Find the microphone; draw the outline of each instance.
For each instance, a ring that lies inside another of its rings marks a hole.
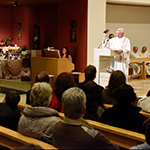
[[[105,43],[105,41],[104,41],[101,43],[100,44],[98,47],[98,49],[99,49],[101,45]],[[106,40],[109,41],[109,39]]]

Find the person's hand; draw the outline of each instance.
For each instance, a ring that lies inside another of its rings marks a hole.
[[[122,53],[123,51],[124,50],[120,49],[119,48],[118,53]]]
[[[106,33],[104,33],[104,38],[107,38],[108,32]]]

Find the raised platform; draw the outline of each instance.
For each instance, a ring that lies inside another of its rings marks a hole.
[[[11,89],[18,90],[26,92],[31,88],[31,82],[29,81],[21,81],[21,79],[0,79],[0,87],[3,87]]]

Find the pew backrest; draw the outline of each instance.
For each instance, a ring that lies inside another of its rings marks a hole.
[[[91,126],[95,127],[94,128],[102,133],[112,142],[123,148],[128,149],[132,147],[133,146],[144,143],[145,141],[145,136],[146,135],[135,132],[120,128],[112,126],[102,123],[90,120],[87,120]]]
[[[18,149],[22,146],[28,144],[33,144],[41,146],[44,149],[52,149],[54,150],[58,148],[55,148],[55,147],[51,145],[41,141],[34,138],[25,136],[21,134],[20,133],[9,129],[4,127],[0,126],[0,145],[3,146],[7,147],[11,149]]]

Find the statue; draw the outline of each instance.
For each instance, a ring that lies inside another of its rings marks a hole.
[[[36,50],[39,50],[40,48],[40,27],[35,24],[34,27],[34,38],[33,36],[34,48],[32,49]]]

